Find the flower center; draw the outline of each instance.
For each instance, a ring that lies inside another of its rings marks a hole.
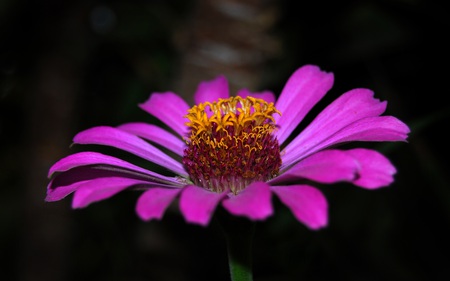
[[[190,129],[190,134],[186,139],[187,147],[184,151],[183,162],[193,183],[206,189],[217,192],[229,190],[236,194],[251,183],[257,181],[265,181],[269,180],[277,175],[281,164],[280,150],[277,138],[272,134],[275,128],[275,119],[271,116],[275,113],[280,114],[273,104],[257,98],[236,96],[214,102],[207,102],[196,105],[188,110],[186,117],[190,120],[186,124]]]

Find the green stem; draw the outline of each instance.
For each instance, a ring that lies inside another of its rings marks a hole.
[[[222,213],[219,219],[221,225],[227,242],[228,258],[230,273],[232,281],[253,281],[252,266],[252,243],[254,232],[255,224],[247,219],[235,217]]]

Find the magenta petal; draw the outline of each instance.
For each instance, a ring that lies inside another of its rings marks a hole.
[[[183,155],[185,144],[180,138],[161,128],[152,124],[140,123],[128,123],[116,127],[121,130],[125,131],[143,138],[153,142],[166,148],[178,155]]]
[[[373,98],[373,91],[366,89],[354,89],[343,94],[329,105],[313,120],[311,124],[304,129],[286,148],[286,153],[291,154],[292,147],[305,147],[304,150],[308,149],[311,144],[316,144],[324,141],[324,140],[348,125],[367,117],[378,116],[384,112],[386,108],[386,102],[381,102],[377,99]]]
[[[47,188],[47,192],[45,200],[47,202],[51,202],[58,201],[64,198],[75,191],[76,190],[82,185],[88,181],[78,181],[68,185],[62,186],[57,187],[59,188],[52,188],[53,183],[53,179],[48,185]]]
[[[90,181],[101,178],[123,178],[141,181],[153,186],[158,186],[178,188],[183,187],[177,178],[165,178],[162,176],[156,177],[147,173],[142,173],[117,166],[103,165],[92,165],[90,166],[80,166],[72,168],[67,171],[59,173],[52,179],[47,187],[46,201],[55,201],[60,200],[76,190],[81,186]]]
[[[406,137],[407,126],[392,117],[378,117],[386,110],[386,102],[381,102],[377,99],[373,98],[373,92],[366,89],[354,89],[342,95],[332,103],[315,118],[312,123],[297,136],[285,149],[285,156],[283,159],[283,166],[287,166],[291,165],[300,159],[317,151],[325,148],[331,145],[346,141],[356,141],[360,140],[381,141],[404,140]],[[361,132],[367,132],[362,135],[367,139],[360,139],[361,135],[356,135]],[[351,136],[355,136],[350,139],[346,140],[346,136]],[[373,127],[376,131],[369,131]]]
[[[290,186],[272,186],[271,189],[279,198],[292,212],[297,219],[311,229],[316,230],[326,226],[328,222],[328,204],[324,195],[317,189],[311,186],[305,185],[292,185]]]
[[[81,182],[74,194],[72,205],[73,208],[82,208],[87,206],[92,203],[109,198],[123,190],[128,188],[134,185],[141,184],[146,184],[146,181],[137,180],[133,179],[116,177],[112,177],[108,178],[100,178],[84,182]]]
[[[395,168],[387,158],[378,152],[373,150],[365,149],[352,149],[345,152],[355,158],[358,162],[360,167],[359,173],[359,177],[352,182],[356,185],[368,189],[374,189],[387,186],[391,184],[394,180],[393,176],[396,172]]]
[[[394,117],[390,116],[380,116],[378,117],[370,117],[357,121],[334,134],[330,132],[330,136],[320,141],[316,136],[309,140],[309,142],[297,147],[290,147],[289,152],[286,147],[285,158],[282,158],[283,161],[282,168],[291,164],[308,155],[331,146],[354,141],[406,141],[409,130],[408,126]],[[318,133],[319,135],[323,133]]]
[[[222,205],[232,214],[238,216],[243,216],[247,217],[252,220],[261,220],[265,219],[273,214],[273,209],[271,201],[271,195],[270,186],[263,182],[255,182],[246,187],[246,188],[236,195],[231,194],[229,197],[223,200]]]
[[[116,128],[104,126],[100,126],[85,130],[79,133],[74,137],[73,142],[80,144],[94,144],[110,146],[132,153],[138,156],[162,166],[180,175],[187,176],[187,174],[182,165],[178,162],[147,142],[136,136]]]
[[[167,177],[145,169],[139,167],[120,159],[110,156],[95,152],[78,152],[80,153],[73,154],[61,159],[54,164],[49,170],[49,178],[56,172],[64,172],[79,166],[98,165],[111,165],[111,170],[121,168],[141,173],[154,178],[156,182],[166,182],[174,185],[178,185],[180,183],[174,178]],[[118,170],[119,172],[124,170]]]
[[[278,184],[284,182],[291,182],[300,179],[307,179],[323,183],[332,183],[340,181],[351,181],[355,179],[359,168],[358,163],[353,157],[344,151],[336,150],[325,150],[314,154],[304,159],[287,170],[279,176],[274,179],[271,183]]]
[[[204,81],[199,84],[194,97],[194,100],[196,104],[207,102],[212,102],[217,100],[220,98],[225,99],[229,97],[229,88],[227,79],[223,75],[219,75],[219,76],[212,80],[208,81]]]
[[[163,188],[155,187],[148,190],[139,197],[136,207],[136,211],[140,218],[147,221],[148,220],[155,219],[160,220],[163,216],[164,212],[174,199],[180,192],[183,189],[179,189]]]
[[[256,98],[262,99],[269,103],[274,102],[275,102],[275,96],[272,92],[268,91],[258,92],[250,92],[250,91],[246,89],[242,89],[237,92],[237,96],[240,96],[244,98],[248,96],[250,96]]]
[[[408,134],[410,131],[407,125],[396,118],[391,116],[381,116],[379,117],[369,117],[358,121],[346,127],[324,143],[324,145],[328,146],[343,142],[356,141],[406,141]]]
[[[186,186],[183,190],[180,197],[180,210],[184,217],[187,222],[199,224],[204,226],[208,225],[209,222],[218,204],[226,195],[226,193],[215,193],[199,187],[190,185],[192,186]]]
[[[174,93],[170,92],[166,92],[164,93],[153,93],[146,102],[139,105],[142,109],[151,114],[163,122],[174,131],[182,136],[183,136],[187,133],[188,129],[185,124],[189,120],[183,117],[187,114],[187,112],[190,107],[182,98]]]
[[[282,114],[281,116],[277,115],[274,116],[278,126],[277,137],[280,144],[282,144],[316,103],[323,98],[323,97],[333,85],[334,77],[332,73],[328,73],[321,71],[319,67],[311,65],[307,65],[300,68],[293,73],[285,85],[275,106]]]

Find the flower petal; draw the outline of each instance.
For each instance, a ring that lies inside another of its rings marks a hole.
[[[121,191],[130,187],[134,185],[141,184],[145,184],[148,182],[139,180],[119,177],[111,177],[107,178],[101,178],[90,180],[91,181],[80,182],[74,194],[72,205],[73,208],[82,208],[87,206],[92,203],[109,198]]]
[[[325,150],[314,154],[304,159],[296,164],[291,168],[289,168],[283,173],[270,182],[276,184],[291,182],[301,179],[307,179],[323,183],[332,183],[342,181],[351,181],[355,179],[359,168],[358,163],[353,157],[344,151],[338,150]]]
[[[271,189],[278,197],[292,212],[297,219],[311,229],[316,230],[326,226],[328,222],[328,204],[324,195],[317,189],[311,186],[305,185],[292,185],[290,186],[272,186]]]
[[[182,136],[183,136],[187,133],[188,129],[185,124],[189,120],[183,117],[188,113],[189,105],[181,97],[176,94],[172,92],[165,92],[163,93],[153,93],[146,102],[139,105],[142,109],[159,119],[169,127],[175,132]]]
[[[177,154],[178,155],[182,156],[185,144],[180,138],[175,136],[171,133],[159,127],[152,124],[142,123],[128,123],[120,125],[116,128],[130,133],[151,141],[164,147]]]
[[[306,145],[294,151],[286,152],[286,158],[283,159],[282,170],[286,166],[304,157],[322,149],[344,143],[355,141],[406,141],[409,130],[408,126],[396,118],[391,116],[381,116],[379,117],[371,117],[360,120],[350,125],[328,138],[320,142],[311,141],[313,145],[306,149]]]
[[[100,178],[120,177],[133,179],[138,180],[144,180],[148,182],[146,177],[143,177],[146,175],[141,175],[126,173],[118,169],[112,170],[103,169],[103,167],[86,166],[79,166],[81,167],[76,167],[64,172],[57,175],[52,179],[47,187],[47,195],[45,200],[49,202],[52,201],[57,201],[62,199],[68,195],[76,190],[81,185],[85,182]]]
[[[226,196],[226,193],[215,193],[199,187],[191,185],[184,187],[180,197],[180,210],[184,217],[187,222],[199,224],[204,226],[208,225],[209,222],[213,214],[215,209],[220,201]]]
[[[289,183],[303,179],[307,179],[323,183],[332,183],[340,181],[346,181],[351,182],[356,185],[368,189],[374,189],[390,185],[394,181],[393,176],[396,172],[395,168],[388,159],[378,152],[374,150],[359,148],[348,150],[335,150],[333,149],[320,151],[310,156],[299,162],[289,169],[284,173],[270,181],[271,184]]]
[[[263,182],[255,182],[246,187],[246,188],[236,195],[229,195],[229,197],[223,200],[222,204],[231,214],[239,216],[244,216],[252,220],[261,220],[265,219],[273,214],[273,209],[271,201],[271,195],[270,186]]]
[[[147,221],[153,219],[160,220],[163,216],[165,211],[182,189],[162,188],[155,187],[149,189],[140,196],[137,202],[136,211],[140,218]]]
[[[123,160],[96,152],[80,152],[68,156],[57,161],[49,170],[49,178],[56,172],[64,172],[76,167],[92,165],[106,165],[103,170],[108,170],[108,166],[111,171],[117,172],[117,175],[121,174],[123,176],[128,173],[130,176],[139,176],[131,171],[135,171],[144,175],[139,175],[142,179],[146,179],[150,181],[154,180],[156,182],[163,182],[175,185],[180,185],[176,178],[167,177],[145,169],[141,168]]]
[[[387,186],[391,184],[394,180],[393,176],[396,172],[395,168],[387,158],[378,152],[374,150],[365,149],[359,148],[361,149],[354,149],[346,151],[346,152],[358,161],[360,168],[358,172],[359,176],[352,182],[356,185],[368,189],[374,189]]]
[[[256,98],[262,99],[269,103],[274,102],[275,102],[275,96],[271,91],[255,92],[250,92],[250,91],[246,89],[242,89],[237,92],[237,96],[240,96],[244,98],[248,96],[250,96]]]
[[[222,75],[220,75],[213,80],[200,82],[194,96],[194,100],[196,104],[203,103],[208,101],[210,102],[218,100],[220,98],[225,99],[229,97],[229,88],[227,79]]]
[[[278,126],[277,136],[280,146],[284,142],[301,121],[316,103],[323,98],[323,97],[333,85],[334,79],[333,74],[321,71],[319,67],[311,65],[306,65],[294,72],[285,85],[275,106],[282,114],[281,116],[277,115],[274,116]]]
[[[81,180],[75,181],[70,184],[66,185],[58,185],[56,189],[54,186],[54,180],[53,180],[48,184],[47,188],[47,192],[45,200],[47,202],[51,202],[58,201],[64,198],[78,189],[80,185],[88,181],[83,181]]]
[[[51,180],[47,187],[47,194],[45,200],[49,202],[52,201],[57,201],[62,199],[73,192],[78,189],[79,185],[84,183],[84,182],[100,178],[113,178],[117,177],[143,181],[144,182],[153,186],[170,187],[180,188],[183,185],[175,178],[170,178],[161,176],[157,177],[136,171],[129,170],[118,166],[100,165],[92,165],[90,166],[79,166],[58,174]]]
[[[162,166],[182,176],[188,176],[182,165],[158,149],[147,142],[136,136],[116,128],[105,126],[99,126],[81,132],[76,135],[73,140],[75,143],[82,144],[94,144],[110,146],[132,153],[138,156]]]
[[[315,118],[312,123],[299,134],[284,150],[283,167],[291,165],[297,161],[319,150],[340,142],[352,140],[383,141],[397,140],[398,141],[406,139],[406,133],[410,131],[402,122],[392,117],[378,117],[386,110],[386,103],[373,98],[373,92],[367,89],[354,89],[342,95],[332,103]],[[366,132],[362,134],[367,139],[359,139],[362,135],[354,135],[361,132]],[[355,136],[346,140],[346,136]]]
[[[360,120],[348,126],[336,134],[321,145],[320,147],[334,145],[340,143],[352,141],[406,141],[408,134],[410,131],[407,125],[396,118],[391,116],[382,116],[378,117],[371,117]]]

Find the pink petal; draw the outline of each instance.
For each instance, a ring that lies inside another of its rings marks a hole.
[[[238,91],[237,96],[245,97],[250,96],[256,98],[262,99],[269,103],[274,102],[275,102],[275,96],[272,92],[268,91],[258,92],[250,92],[250,91],[246,89],[242,89]]]
[[[308,147],[307,144],[300,146],[289,152],[285,153],[286,157],[281,159],[283,160],[282,169],[286,166],[291,164],[306,156],[322,149],[344,143],[355,141],[406,141],[407,135],[409,132],[408,126],[394,117],[390,116],[382,116],[378,117],[369,117],[358,121],[348,126],[337,133],[320,142],[314,139],[310,140],[312,145]]]
[[[358,163],[353,157],[344,151],[336,150],[325,150],[314,154],[302,160],[291,168],[289,168],[279,176],[274,179],[271,183],[277,184],[285,182],[293,182],[294,180],[307,179],[323,183],[333,183],[341,181],[351,181],[355,179],[359,168]]]
[[[354,89],[342,95],[328,106],[313,120],[311,124],[300,133],[286,148],[286,152],[289,153],[289,148],[296,146],[301,146],[306,143],[313,142],[309,140],[311,139],[316,143],[330,136],[334,133],[354,122],[362,119],[368,117],[378,116],[384,112],[386,108],[386,102],[381,102],[377,99],[373,98],[373,91],[366,89]]]
[[[197,104],[207,102],[207,101],[212,102],[217,100],[220,98],[225,99],[229,97],[229,88],[227,79],[222,75],[220,75],[213,80],[200,82],[194,96],[195,103]]]
[[[278,126],[277,137],[281,145],[284,142],[305,116],[317,102],[323,98],[323,97],[333,85],[334,79],[333,74],[321,71],[319,67],[311,65],[307,65],[300,68],[294,72],[285,85],[275,106],[281,112],[282,116],[276,115],[274,117]]]
[[[393,132],[396,140],[404,140],[405,134],[405,125],[397,120],[390,120],[386,117],[377,117],[386,110],[386,103],[373,98],[373,92],[366,89],[354,89],[344,94],[332,103],[315,118],[313,122],[294,139],[285,149],[285,156],[283,159],[283,166],[288,166],[305,157],[319,150],[334,144],[344,141],[346,135],[351,135],[363,131],[367,131],[366,125],[370,126],[370,122],[375,123],[379,126],[380,138],[373,138],[371,132],[364,133],[371,141],[392,140],[391,136]],[[357,125],[361,121],[365,126]],[[354,141],[359,139],[353,138]]]
[[[101,178],[123,178],[142,181],[153,186],[158,186],[179,188],[183,186],[177,178],[166,178],[168,179],[161,178],[116,166],[104,165],[92,165],[90,166],[80,166],[72,168],[64,172],[59,173],[52,179],[47,187],[46,201],[55,201],[60,200],[76,190],[86,182]]]
[[[144,174],[131,173],[127,170],[118,168],[117,167],[113,170],[104,169],[104,166],[79,166],[71,169],[65,172],[58,174],[52,179],[47,187],[47,192],[46,201],[56,201],[61,199],[78,189],[78,187],[86,182],[96,179],[101,178],[121,177],[147,181],[148,179]]]
[[[354,180],[353,183],[358,186],[368,189],[374,189],[387,186],[391,184],[394,180],[393,176],[396,172],[395,168],[387,158],[378,152],[373,150],[365,149],[352,149],[345,152],[355,158],[358,162],[360,167],[359,172],[359,177]]]
[[[379,117],[369,117],[358,121],[348,126],[336,134],[322,145],[328,146],[343,142],[356,141],[406,141],[408,134],[410,131],[407,125],[396,118],[391,116],[381,116]]]
[[[71,184],[63,186],[58,186],[58,188],[53,188],[53,180],[48,184],[47,188],[47,192],[45,200],[47,202],[51,202],[58,201],[64,198],[75,191],[76,190],[82,185],[88,181],[77,181]]]
[[[340,181],[346,181],[351,182],[358,186],[369,189],[373,189],[387,186],[393,182],[393,176],[396,172],[395,168],[388,159],[378,152],[373,150],[358,148],[360,149],[342,150],[325,150],[314,154],[306,158],[284,172],[269,183],[273,184],[288,183],[303,179],[307,179],[323,183],[332,183]]]
[[[255,182],[246,187],[246,188],[236,195],[231,194],[229,197],[223,200],[222,205],[232,214],[238,216],[243,216],[247,217],[252,220],[261,220],[265,219],[273,214],[273,209],[271,201],[271,195],[270,186],[263,182]]]
[[[136,211],[140,218],[147,221],[153,219],[161,220],[165,211],[182,189],[162,188],[155,187],[148,190],[139,197],[136,207]]]
[[[308,227],[314,230],[327,226],[328,221],[328,206],[327,201],[323,194],[317,189],[311,186],[305,185],[294,185],[290,186],[272,186],[271,189],[287,207],[291,210],[294,216]]]
[[[153,93],[146,102],[139,105],[142,109],[151,114],[163,122],[175,132],[182,136],[183,136],[188,132],[188,128],[184,125],[189,120],[183,117],[188,113],[189,105],[181,97],[172,92],[166,92],[164,93]]]
[[[109,165],[141,173],[151,177],[155,179],[155,181],[160,182],[162,181],[176,185],[180,183],[174,178],[167,177],[145,169],[141,168],[130,163],[114,157],[95,152],[78,152],[80,153],[73,154],[61,159],[54,164],[49,170],[49,178],[56,172],[64,172],[79,166],[96,165]]]
[[[134,135],[112,127],[101,126],[85,130],[79,133],[74,137],[73,142],[80,144],[94,144],[110,146],[132,153],[138,156],[162,166],[182,176],[188,176],[182,165],[149,143]]]
[[[109,198],[121,191],[130,187],[134,185],[141,184],[146,184],[146,181],[117,177],[112,177],[108,178],[100,178],[84,182],[80,182],[74,194],[72,205],[73,208],[82,208],[87,206],[92,203]]]
[[[178,155],[182,156],[185,144],[180,138],[175,136],[167,131],[159,127],[152,124],[140,123],[128,123],[116,127],[119,129],[130,133],[151,141],[168,149]]]
[[[204,226],[208,225],[209,222],[218,204],[226,195],[226,193],[215,193],[199,187],[190,185],[192,186],[186,186],[183,190],[180,197],[180,210],[184,217],[187,222],[199,224]]]

